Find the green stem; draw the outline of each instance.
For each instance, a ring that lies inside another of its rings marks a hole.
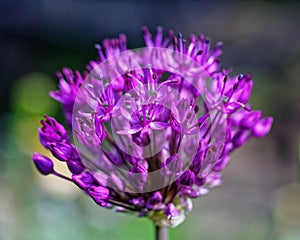
[[[156,240],[169,240],[169,229],[165,227],[162,227],[156,226]]]

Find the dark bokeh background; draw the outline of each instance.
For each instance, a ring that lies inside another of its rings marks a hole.
[[[208,195],[194,202],[194,210],[183,224],[171,231],[171,239],[262,240],[300,240],[300,189],[299,185],[300,97],[300,4],[292,1],[188,1],[181,0],[161,2],[153,1],[41,0],[0,0],[0,221],[0,240],[71,239],[75,240],[124,239],[136,240],[145,239],[154,239],[153,230],[149,221],[101,209],[73,187],[51,177],[40,177],[33,167],[30,159],[33,151],[42,151],[37,139],[37,127],[44,112],[62,119],[61,109],[57,103],[49,98],[48,91],[57,88],[55,72],[65,66],[83,70],[90,59],[97,58],[93,45],[107,37],[114,37],[122,32],[127,34],[130,47],[142,47],[141,27],[147,25],[153,32],[158,24],[187,36],[191,33],[202,33],[211,38],[213,42],[221,40],[225,43],[222,60],[224,69],[233,66],[236,73],[252,72],[255,84],[252,97],[253,107],[264,110],[265,115],[273,115],[275,120],[272,132],[263,140],[254,140],[233,155],[231,163],[224,173],[224,185],[220,188],[215,189]]]

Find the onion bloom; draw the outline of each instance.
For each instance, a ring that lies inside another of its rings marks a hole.
[[[38,170],[45,175],[52,174],[70,181],[78,186],[100,206],[106,208],[113,208],[118,212],[136,213],[140,217],[149,217],[157,227],[157,239],[166,239],[166,233],[160,229],[175,227],[185,219],[186,214],[192,210],[192,199],[200,197],[208,193],[210,189],[221,184],[222,171],[228,164],[231,152],[242,146],[252,138],[262,138],[270,131],[273,119],[269,117],[262,117],[262,111],[253,110],[249,102],[253,83],[251,74],[231,74],[231,70],[221,69],[219,58],[222,52],[222,43],[217,43],[212,49],[210,40],[202,35],[198,36],[192,35],[186,41],[181,34],[175,36],[171,30],[165,34],[160,26],[153,37],[145,26],[142,30],[145,42],[145,48],[127,50],[126,36],[122,34],[116,39],[105,39],[101,45],[97,44],[98,59],[89,62],[84,73],[66,68],[57,74],[59,81],[59,90],[50,92],[50,96],[60,102],[64,111],[67,125],[73,136],[68,136],[66,128],[51,117],[46,115],[39,132],[41,144],[52,153],[57,160],[66,163],[70,171],[70,178],[56,172],[52,160],[36,153],[32,157]]]

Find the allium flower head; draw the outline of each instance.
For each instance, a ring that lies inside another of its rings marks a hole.
[[[222,171],[228,163],[230,153],[243,145],[252,137],[261,138],[269,132],[272,124],[272,117],[262,118],[262,113],[252,109],[248,102],[253,84],[251,74],[230,75],[230,70],[220,69],[221,42],[212,47],[209,40],[202,35],[198,36],[192,35],[186,41],[180,33],[177,37],[170,31],[164,36],[162,28],[158,28],[153,38],[147,28],[142,28],[146,47],[127,51],[125,34],[116,39],[107,39],[96,45],[99,57],[88,64],[86,72],[82,73],[65,68],[62,72],[57,74],[59,81],[59,90],[49,93],[53,98],[61,102],[68,126],[72,132],[73,144],[67,134],[67,130],[53,118],[46,116],[39,131],[41,144],[52,153],[55,158],[66,163],[70,171],[71,178],[63,176],[55,171],[51,160],[37,153],[33,155],[34,163],[42,174],[53,174],[73,182],[102,207],[111,208],[115,207],[118,212],[135,212],[140,216],[146,216],[152,219],[156,225],[174,227],[183,221],[186,213],[192,210],[191,199],[207,194],[210,188],[220,185]]]

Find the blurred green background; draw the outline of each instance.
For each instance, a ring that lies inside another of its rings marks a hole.
[[[222,60],[224,69],[233,66],[236,74],[251,72],[255,82],[252,98],[254,108],[263,110],[265,115],[272,115],[275,119],[272,132],[263,140],[253,140],[232,156],[232,161],[223,174],[224,185],[194,202],[194,210],[183,224],[171,231],[171,239],[212,240],[300,240],[300,189],[299,185],[300,101],[300,4],[295,1],[164,1],[154,1],[38,0],[1,0],[0,5],[0,185],[0,240],[49,240],[53,239],[92,240],[108,239],[149,240],[154,238],[153,227],[149,221],[99,208],[88,198],[74,187],[51,177],[41,177],[32,166],[31,155],[33,151],[44,152],[38,142],[37,129],[44,112],[63,120],[60,106],[48,96],[48,92],[57,88],[55,72],[66,66],[82,71],[89,60],[97,57],[93,45],[108,37],[115,37],[122,31],[128,35],[129,47],[142,47],[141,27],[146,24],[153,32],[158,24],[187,36],[191,33],[204,34],[215,42],[220,40],[225,43]],[[57,166],[63,171],[63,166]]]

